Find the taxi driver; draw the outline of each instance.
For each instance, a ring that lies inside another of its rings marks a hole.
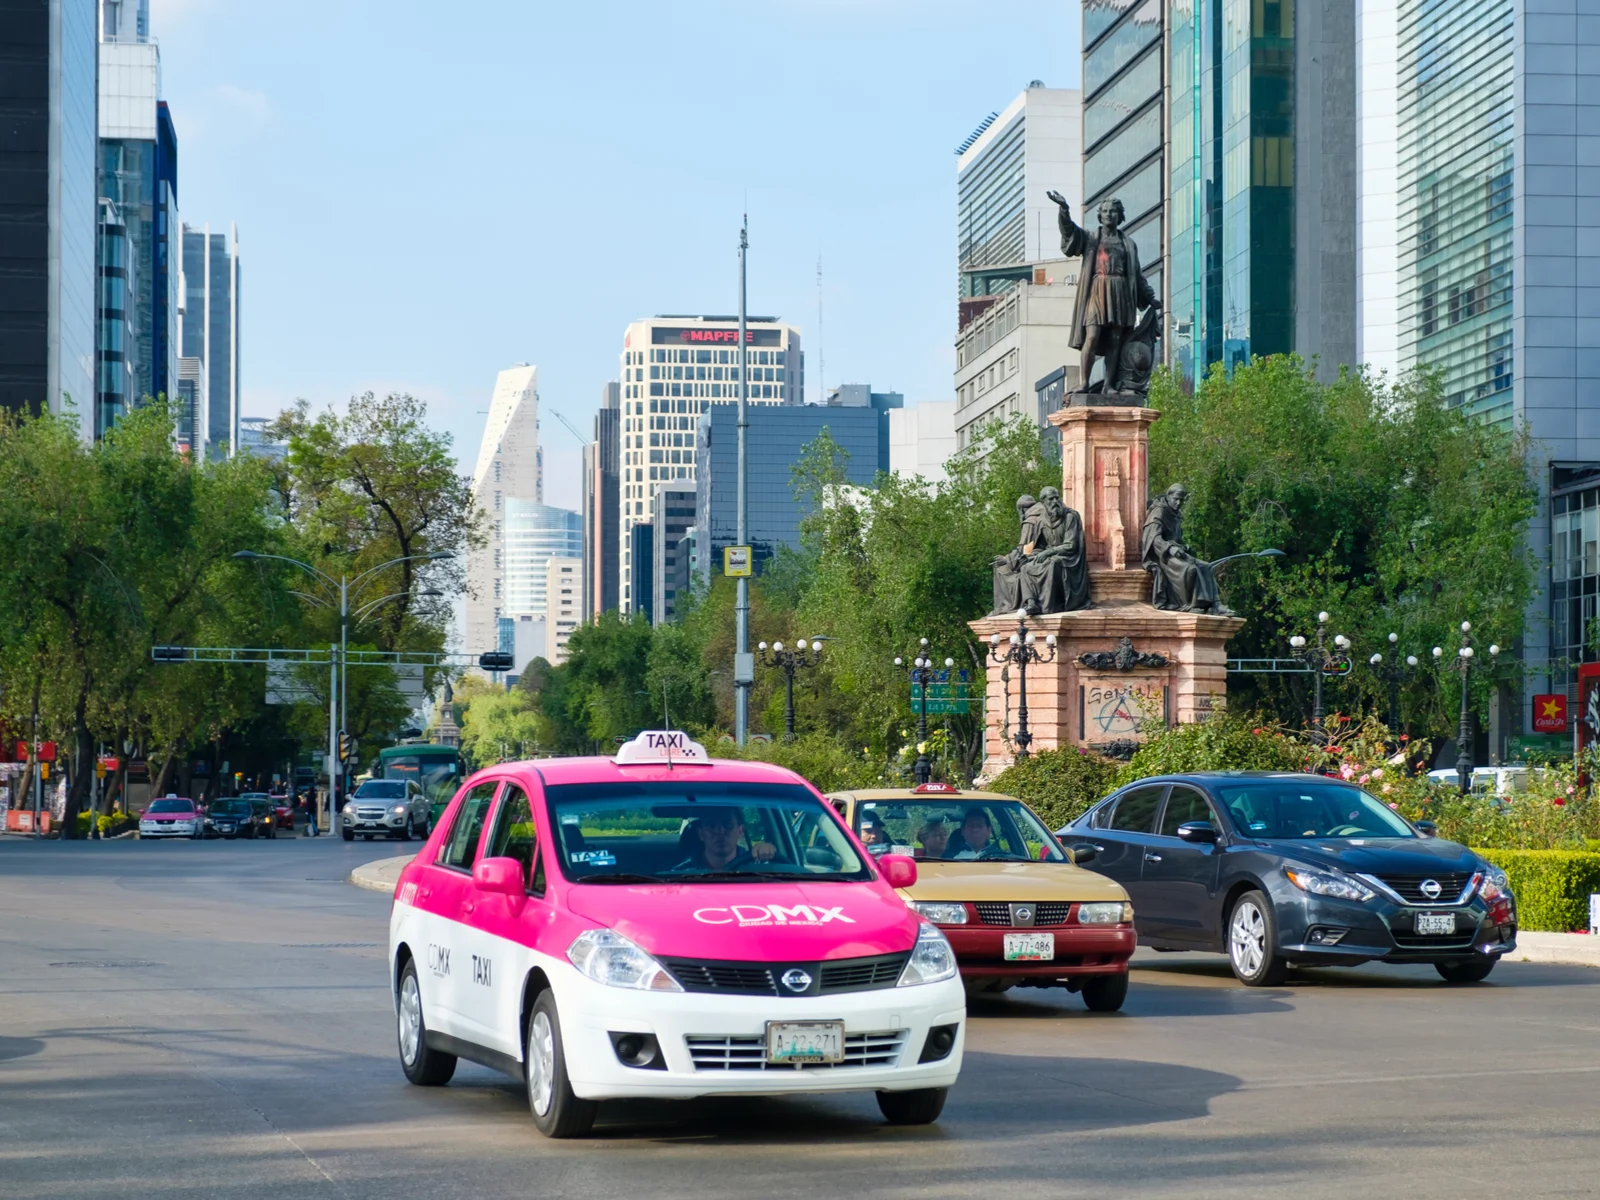
[[[757,842],[747,849],[742,843],[745,837],[745,826],[740,810],[730,807],[720,807],[708,810],[693,821],[694,829],[700,844],[697,852],[676,867],[676,871],[708,870],[715,871],[734,871],[749,865],[772,860],[777,848],[769,842]]]
[[[983,857],[986,852],[993,854],[997,848],[993,843],[992,823],[988,813],[982,807],[974,807],[967,811],[957,834],[950,841],[944,856],[948,859],[971,859]]]

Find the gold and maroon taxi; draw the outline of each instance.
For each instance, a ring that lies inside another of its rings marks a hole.
[[[981,791],[963,792],[948,784],[930,783],[911,789],[876,789],[834,793],[828,797],[872,853],[914,856],[918,867],[918,881],[901,892],[909,905],[942,930],[952,945],[968,996],[1005,992],[1014,986],[1061,987],[1080,994],[1091,1011],[1104,1012],[1119,1010],[1127,994],[1129,960],[1136,946],[1132,907],[1123,886],[1081,867],[1026,804],[1012,797]]]

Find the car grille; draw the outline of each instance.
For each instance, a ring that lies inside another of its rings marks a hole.
[[[907,1030],[846,1035],[844,1042],[844,1059],[838,1063],[778,1064],[767,1063],[765,1038],[761,1036],[686,1036],[685,1041],[696,1071],[826,1070],[842,1068],[896,1065],[906,1042]]]
[[[895,987],[910,953],[902,953],[825,962],[765,964],[735,961],[665,958],[660,961],[688,992],[780,996],[811,996]],[[785,973],[797,967],[812,978],[811,986],[797,994],[778,982]]]
[[[381,821],[385,817],[386,810],[381,807],[357,807],[356,814],[358,819],[365,822]]]
[[[1430,875],[1396,875],[1380,876],[1380,880],[1409,904],[1450,906],[1459,903],[1462,894],[1472,876],[1466,873],[1453,873]],[[1429,879],[1436,881],[1441,889],[1438,896],[1431,899],[1422,892],[1420,884]]]
[[[1032,905],[1035,913],[1034,927],[1058,926],[1066,923],[1071,905],[1065,902],[1037,902]],[[1010,927],[1012,923],[1009,903],[995,902],[977,902],[972,905],[977,911],[980,920],[983,924]]]
[[[1472,946],[1476,935],[1474,931],[1463,935],[1459,933],[1451,935],[1419,935],[1412,933],[1392,933],[1397,946],[1406,949],[1433,950],[1450,950],[1465,949]]]

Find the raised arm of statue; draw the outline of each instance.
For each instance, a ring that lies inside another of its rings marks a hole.
[[[1058,205],[1058,224],[1061,237],[1062,253],[1064,257],[1079,257],[1084,253],[1087,247],[1089,236],[1085,230],[1074,222],[1071,215],[1069,202],[1058,192],[1053,190],[1047,193],[1048,198]]]

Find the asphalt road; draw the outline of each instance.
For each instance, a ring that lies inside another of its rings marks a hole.
[[[1507,963],[1483,986],[1447,988],[1429,968],[1307,972],[1282,989],[1244,990],[1209,956],[1141,956],[1124,1013],[1093,1016],[1065,993],[1019,992],[974,1010],[964,1073],[938,1126],[916,1130],[884,1127],[871,1096],[607,1105],[593,1139],[553,1144],[534,1132],[518,1085],[466,1063],[446,1090],[410,1088],[399,1071],[383,971],[387,898],[344,883],[348,869],[384,850],[330,838],[250,843],[38,843],[0,838],[0,1197],[428,1197],[886,1196],[1252,1196],[1341,1198],[1600,1195],[1600,970]]]

